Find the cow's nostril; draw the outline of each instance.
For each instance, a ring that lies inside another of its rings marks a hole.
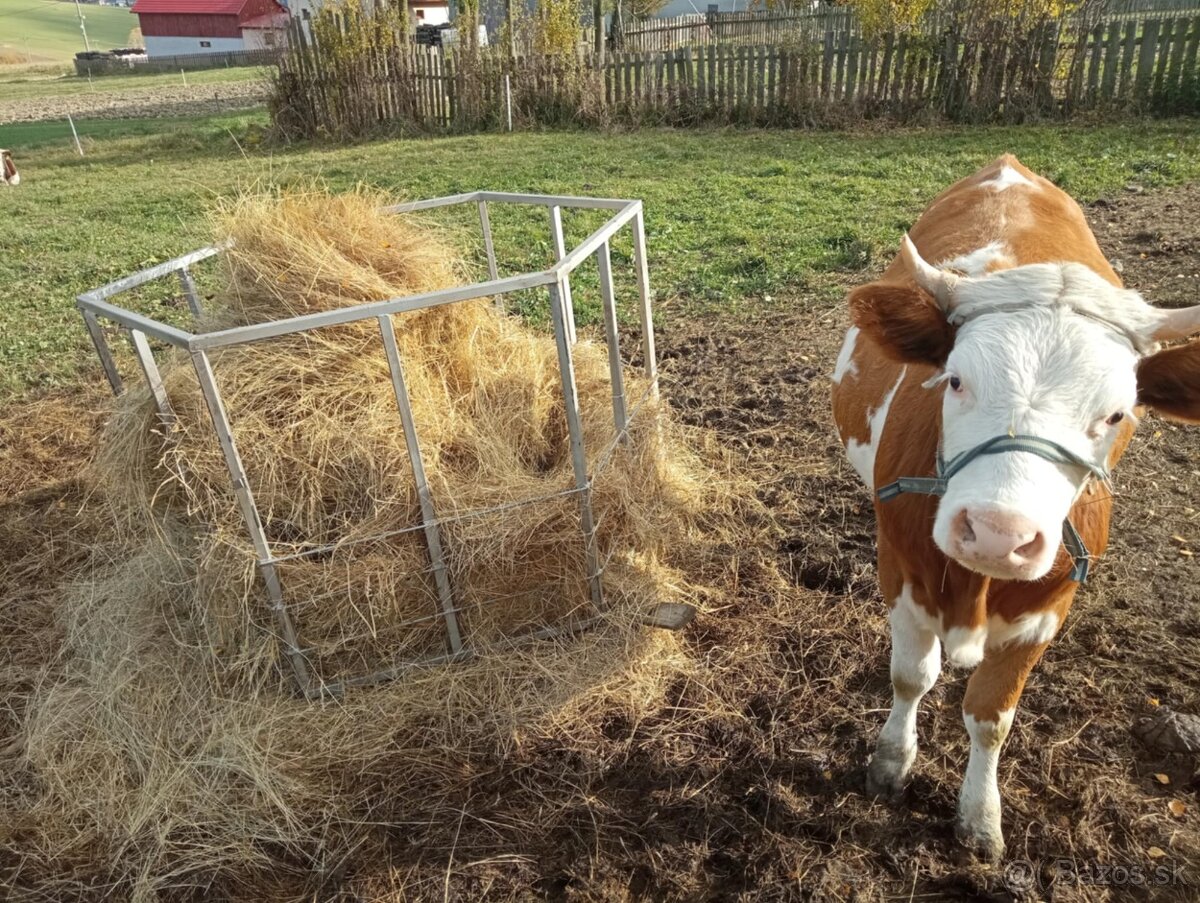
[[[1016,549],[1015,554],[1019,557],[1027,559],[1036,557],[1040,552],[1044,542],[1044,536],[1039,532],[1033,539]]]
[[[962,542],[972,542],[976,540],[976,537],[970,517],[964,514],[961,526],[960,538]]]

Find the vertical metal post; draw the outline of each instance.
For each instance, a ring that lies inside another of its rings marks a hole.
[[[591,483],[588,475],[581,414],[579,409],[571,343],[568,333],[562,294],[566,285],[560,282],[550,286],[551,301],[550,306],[554,329],[564,396],[572,463],[576,487],[579,492],[580,502],[581,526],[585,541],[585,559],[592,602],[598,611],[604,608],[603,594],[591,498]]]
[[[561,211],[561,207],[554,205],[549,206],[553,247],[557,261],[561,261],[566,255],[564,234]],[[569,285],[569,281],[563,280],[559,300],[563,307],[564,320],[567,328],[569,341],[573,345],[576,341],[576,331],[574,319],[573,302]]]
[[[499,278],[498,269],[487,203],[486,201],[478,201],[478,208],[482,234],[487,257],[489,278],[495,280]],[[504,312],[504,299],[502,293],[498,293],[494,299],[494,304],[499,311]]]
[[[462,648],[462,642],[449,583],[435,510],[429,489],[404,376],[403,368],[390,315],[381,315],[378,320],[401,419],[407,448],[420,503],[424,531],[446,627],[451,653],[458,654]]]
[[[489,279],[495,280],[499,278],[487,201],[479,201],[478,205],[481,227],[488,264]]]
[[[81,313],[107,379],[114,394],[118,395],[122,392],[123,384],[99,322],[91,311],[81,309]]]
[[[135,329],[130,329],[129,334],[134,351],[164,423],[168,425],[174,422],[175,416],[159,370],[148,342],[144,333]]]
[[[310,691],[310,675],[308,663],[299,647],[294,625],[285,605],[279,579],[261,521],[216,383],[208,356],[203,350],[192,353],[192,361],[228,468],[239,507],[258,559],[258,566],[268,593],[269,606],[275,616],[281,632],[286,654],[300,692],[306,694]]]
[[[188,268],[184,267],[177,271],[179,280],[190,309],[193,315],[198,318],[203,314],[200,297],[195,281]]]
[[[644,360],[644,367],[647,375],[652,381],[652,396],[657,399],[659,392],[657,381],[657,365],[651,306],[651,295],[649,283],[643,208],[639,200],[638,211],[632,222],[635,266],[640,300],[639,315],[642,332]]]
[[[603,309],[604,323],[609,357],[614,425],[618,435],[623,434],[627,424],[626,402],[620,353],[616,305],[612,279],[609,242],[605,241],[596,252]],[[622,438],[623,444],[629,440],[627,435]]]

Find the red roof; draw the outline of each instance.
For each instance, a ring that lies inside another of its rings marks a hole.
[[[198,14],[238,16],[250,0],[136,0],[131,11],[135,13],[190,15]]]

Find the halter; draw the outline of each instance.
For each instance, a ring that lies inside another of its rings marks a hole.
[[[1107,481],[1111,475],[1106,468],[1080,457],[1056,442],[1032,435],[1002,435],[991,438],[945,462],[939,447],[936,466],[936,477],[903,477],[878,489],[877,495],[881,501],[889,501],[904,493],[942,496],[946,492],[949,480],[978,457],[1009,452],[1023,452],[1035,455],[1053,463],[1078,466],[1102,481]],[[1075,563],[1068,578],[1082,584],[1086,582],[1089,567],[1090,555],[1081,537],[1067,516],[1063,522],[1063,544]]]

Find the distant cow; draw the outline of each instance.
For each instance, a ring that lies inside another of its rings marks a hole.
[[[15,166],[11,153],[7,150],[0,149],[0,183],[11,186],[17,186],[20,182],[20,176]]]
[[[1144,406],[1176,419],[1200,423],[1200,341],[1161,350],[1159,345],[1200,333],[1200,308],[1158,310],[1123,285],[1101,252],[1078,206],[1057,187],[1006,155],[938,196],[905,238],[900,253],[880,279],[849,293],[852,322],[833,374],[833,411],[850,462],[876,497],[879,584],[891,611],[893,704],[868,768],[868,791],[891,796],[901,791],[917,754],[917,707],[940,673],[942,650],[952,664],[973,668],[962,705],[971,751],[958,804],[958,834],[989,859],[1004,853],[997,762],[1028,675],[1063,623],[1090,558],[1105,550],[1112,502],[1107,476],[1125,450]]]

